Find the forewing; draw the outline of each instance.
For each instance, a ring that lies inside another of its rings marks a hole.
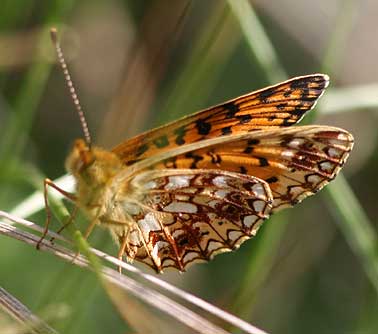
[[[306,197],[315,193],[335,177],[345,162],[353,146],[353,136],[348,132],[338,128],[323,126],[303,126],[298,127],[260,131],[237,136],[232,136],[219,140],[214,144],[214,140],[203,143],[203,147],[198,149],[194,148],[184,153],[168,158],[152,166],[157,169],[161,168],[220,169],[254,176],[268,183],[273,195],[273,211],[296,204]]]
[[[166,125],[139,135],[124,142],[112,149],[126,164],[130,165],[147,157],[167,151],[185,145],[207,139],[234,134],[238,134],[262,129],[284,127],[292,125],[298,122],[308,110],[312,109],[328,84],[329,80],[328,75],[314,74],[295,78],[248,94],[199,112]]]
[[[159,272],[168,267],[173,267],[183,272],[189,264],[200,261],[207,261],[217,254],[238,248],[241,243],[255,235],[262,221],[268,217],[271,207],[272,197],[268,184],[254,177],[240,174],[216,170],[160,170],[140,173],[130,182],[127,200],[121,205],[135,221],[135,225],[128,237],[126,251],[127,257],[143,262]],[[124,236],[118,235],[121,245]]]

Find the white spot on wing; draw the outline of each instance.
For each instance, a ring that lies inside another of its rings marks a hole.
[[[334,148],[329,148],[328,153],[329,156],[332,157],[339,157],[340,155],[340,151]]]
[[[232,231],[228,233],[228,236],[230,240],[234,242],[235,241],[240,238],[243,234],[241,231]]]
[[[164,208],[164,211],[171,212],[193,213],[195,213],[197,212],[197,206],[191,203],[174,201],[172,202]]]
[[[287,157],[290,158],[294,156],[294,152],[289,150],[285,150],[281,152],[281,154],[283,157]]]
[[[322,178],[320,176],[316,175],[311,175],[309,176],[308,176],[307,180],[312,183],[316,184],[322,181]]]
[[[175,239],[176,239],[180,236],[186,233],[185,232],[184,230],[176,230],[172,233],[172,237]]]
[[[340,141],[341,140],[348,141],[349,139],[349,137],[345,134],[343,133],[339,133],[337,137]]]
[[[157,258],[159,257],[159,252],[164,248],[170,245],[166,242],[162,241],[158,241],[155,245],[151,253],[151,256],[156,259]]]
[[[189,196],[187,195],[176,195],[175,198],[179,201],[187,201],[189,200]]]
[[[168,177],[169,183],[166,184],[165,189],[168,190],[180,188],[188,187],[190,183],[190,180],[194,177],[191,175],[177,175],[175,176],[170,176]]]
[[[293,196],[297,196],[301,194],[305,191],[303,187],[298,186],[296,187],[292,187],[290,190],[290,194],[295,195]]]
[[[210,252],[212,252],[220,248],[224,247],[224,244],[220,242],[216,241],[210,241],[208,244],[207,250]]]
[[[227,183],[227,178],[224,176],[218,176],[213,179],[213,184],[218,187],[221,188],[226,188],[224,187],[228,188],[229,187]]]
[[[230,191],[222,189],[217,191],[216,190],[215,195],[219,197],[224,198],[228,195]]]
[[[163,260],[162,265],[167,267],[170,266],[176,266],[176,265],[175,261],[170,258],[163,258]]]
[[[193,260],[198,257],[198,254],[195,252],[189,252],[184,256],[183,261],[185,264]]]
[[[255,215],[247,215],[249,216],[245,216],[243,220],[243,224],[247,227],[251,227],[257,220],[259,218]]]
[[[320,165],[321,169],[325,171],[329,171],[328,172],[332,170],[333,166],[333,164],[331,162],[327,161],[323,162]]]
[[[264,210],[265,206],[265,202],[260,200],[257,200],[253,202],[253,206],[256,212],[262,212]]]
[[[299,138],[294,138],[296,139],[291,140],[288,145],[289,147],[293,148],[297,148],[301,145],[303,144],[304,140]]]
[[[158,257],[158,253],[159,249],[158,243],[156,243],[151,253],[151,257],[155,259]]]
[[[255,195],[259,197],[261,196],[265,196],[266,194],[266,192],[262,184],[260,183],[258,183],[252,186],[252,190]]]
[[[151,231],[156,231],[161,230],[161,227],[159,223],[153,213],[149,213],[143,218],[145,219],[138,220],[138,224],[141,230],[147,234]]]

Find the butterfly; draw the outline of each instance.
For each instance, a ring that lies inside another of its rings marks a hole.
[[[353,136],[347,131],[336,127],[313,125],[291,127],[301,120],[306,113],[313,108],[329,83],[328,75],[312,74],[293,78],[284,82],[245,95],[196,113],[127,140],[109,151],[92,145],[87,126],[79,104],[75,102],[82,120],[85,138],[76,140],[66,162],[67,171],[72,174],[76,182],[76,195],[68,194],[49,181],[44,183],[62,192],[84,211],[91,222],[87,236],[95,225],[107,227],[119,246],[118,258],[126,257],[128,261],[138,260],[160,273],[167,267],[185,271],[190,264],[211,260],[217,254],[237,249],[242,243],[256,234],[263,221],[276,211],[296,204],[315,193],[336,177],[353,147]],[[54,36],[59,59],[75,100],[76,96],[58,42]]]

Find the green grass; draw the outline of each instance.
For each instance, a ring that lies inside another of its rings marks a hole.
[[[270,219],[254,241],[247,242],[238,252],[218,256],[212,263],[194,266],[184,275],[169,274],[160,278],[166,279],[268,331],[282,333],[318,333],[326,330],[353,333],[361,329],[373,334],[378,325],[372,314],[376,309],[378,288],[378,268],[375,205],[370,203],[378,198],[374,176],[378,166],[378,159],[371,153],[367,161],[352,173],[346,163],[346,176],[342,175],[322,192],[297,207]],[[294,69],[308,68],[307,73],[323,71],[336,78],[342,78],[341,60],[359,8],[348,2],[342,6],[322,59],[305,59],[292,57],[292,52],[312,54],[313,50],[306,50],[265,11],[251,6],[250,1],[229,1],[192,4],[186,18],[182,39],[172,49],[168,68],[158,88],[150,119],[159,125],[206,106],[287,78]],[[64,161],[65,151],[74,138],[73,128],[79,128],[70,101],[64,88],[62,75],[41,56],[49,47],[48,26],[66,24],[84,35],[77,18],[80,12],[80,22],[91,22],[95,30],[105,21],[111,27],[124,22],[139,24],[139,20],[149,8],[147,2],[106,5],[121,11],[123,19],[99,15],[100,2],[86,3],[85,7],[76,1],[59,1],[54,4],[33,2],[5,1],[0,22],[0,38],[39,27],[30,63],[18,68],[0,68],[0,107],[7,106],[0,110],[0,209],[11,210],[36,190],[40,190],[45,172],[55,164],[51,157]],[[53,304],[67,304],[71,312],[64,318],[50,324],[62,333],[124,333],[128,329],[94,275],[66,264],[17,241],[1,236],[0,249],[1,284],[36,313],[42,313]],[[317,123],[317,116],[332,114],[334,125],[345,118],[352,125],[353,113],[339,110],[358,110],[360,120],[367,116],[366,109],[377,110],[375,85],[329,90],[330,103],[320,104],[311,121]],[[79,86],[84,80],[75,80],[84,101],[88,101],[87,118],[106,118],[105,110],[96,109],[97,105],[110,105],[111,96],[104,97],[94,89]],[[90,243],[115,254],[116,250],[104,231],[98,230]],[[330,243],[321,243],[322,236],[309,229],[324,230],[332,234]],[[352,156],[365,145],[356,132],[356,145]],[[44,213],[33,214],[32,220],[44,225]],[[56,119],[67,129],[63,136],[58,130],[55,135]],[[94,30],[91,45],[100,45],[106,41],[97,38]],[[86,76],[85,70],[74,67],[73,76]],[[101,63],[94,49],[90,56]],[[358,99],[352,99],[351,90],[357,92]],[[300,258],[301,252],[315,256]],[[300,269],[301,265],[308,269],[303,273]],[[68,116],[61,117],[62,109]],[[53,136],[45,140],[46,133]],[[55,221],[53,228],[60,226]]]

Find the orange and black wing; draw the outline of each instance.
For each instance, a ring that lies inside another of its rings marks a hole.
[[[112,150],[124,161],[126,165],[130,165],[147,157],[203,140],[217,137],[243,133],[264,129],[290,126],[299,122],[306,112],[314,107],[317,100],[323,93],[329,82],[328,75],[314,74],[295,78],[248,94],[199,112],[150,131],[141,134],[122,143]]]
[[[267,130],[221,138],[217,140],[209,140],[207,146],[204,141],[202,148],[188,147],[188,151],[168,157],[152,166],[156,169],[218,169],[241,174],[254,176],[268,183],[273,195],[273,210],[291,206],[316,192],[329,182],[334,179],[346,160],[353,146],[353,136],[348,132],[342,129],[326,126],[301,126],[291,128]]]

